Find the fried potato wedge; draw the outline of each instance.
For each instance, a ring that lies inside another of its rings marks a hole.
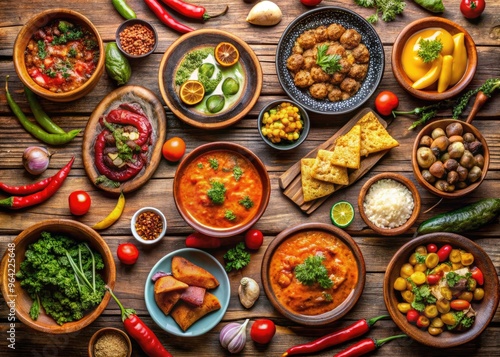
[[[213,311],[219,310],[221,306],[220,302],[216,296],[206,291],[202,305],[195,307],[185,302],[181,301],[175,305],[174,309],[172,310],[170,314],[182,330],[185,331],[193,324],[201,318],[209,313]]]
[[[206,270],[194,264],[188,260],[182,257],[178,256],[174,256],[172,260],[172,266],[171,268],[173,276],[177,279],[189,285],[201,287],[208,289],[213,289],[220,285],[215,276]]]

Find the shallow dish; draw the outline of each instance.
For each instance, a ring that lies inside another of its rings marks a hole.
[[[159,209],[152,207],[143,207],[135,212],[131,220],[131,230],[133,235],[136,240],[143,244],[154,244],[158,242],[165,236],[167,228],[167,221],[165,216]],[[144,239],[138,232],[135,225],[140,214],[150,212],[160,217],[162,224],[162,230],[155,239]]]
[[[157,32],[155,28],[152,24],[147,21],[140,19],[134,18],[136,19],[130,19],[123,22],[117,29],[115,37],[116,43],[120,51],[127,57],[131,59],[136,59],[143,58],[148,56],[154,52],[157,46],[158,42],[158,36]],[[132,54],[126,51],[123,47],[120,38],[120,34],[127,28],[134,26],[135,25],[143,26],[148,29],[152,32],[154,40],[154,44],[148,52],[141,54]]]
[[[218,129],[227,127],[239,121],[249,112],[258,100],[262,88],[263,78],[261,66],[257,56],[247,43],[235,35],[225,31],[212,29],[197,30],[184,35],[172,43],[164,54],[160,63],[158,76],[160,92],[166,104],[178,118],[190,125],[204,129]],[[235,46],[239,52],[239,62],[245,75],[245,82],[241,92],[241,96],[228,110],[224,110],[219,113],[208,115],[197,110],[183,103],[178,94],[174,79],[179,65],[187,53],[198,48],[212,46],[214,47],[221,42],[229,42]]]
[[[171,334],[183,337],[193,337],[205,334],[218,324],[222,319],[228,307],[231,294],[231,289],[229,279],[222,265],[210,254],[198,249],[190,248],[184,248],[172,252],[166,255],[155,264],[148,275],[145,286],[145,301],[147,310],[153,319],[162,329]],[[174,256],[180,256],[205,269],[211,273],[216,277],[220,284],[216,289],[210,290],[220,301],[221,308],[206,315],[184,331],[179,327],[172,317],[164,314],[157,305],[154,298],[154,283],[152,280],[153,275],[158,271],[171,272],[171,261]]]
[[[380,234],[388,236],[393,236],[403,234],[414,224],[418,217],[420,212],[421,204],[420,196],[416,187],[411,180],[402,175],[394,173],[381,173],[369,179],[362,187],[359,195],[358,196],[358,210],[363,220],[371,229]],[[388,179],[397,181],[406,187],[411,193],[414,206],[411,215],[405,223],[395,228],[387,228],[379,227],[372,222],[367,215],[364,206],[366,196],[372,185],[382,179]]]
[[[285,230],[276,236],[266,250],[262,262],[261,277],[266,296],[277,310],[287,318],[295,322],[305,325],[320,326],[329,324],[340,319],[352,309],[360,297],[363,291],[365,283],[365,276],[366,270],[363,256],[360,249],[351,237],[343,230],[329,224],[319,223],[304,223],[292,227]],[[352,289],[343,302],[332,310],[318,315],[309,315],[297,313],[284,306],[278,299],[272,285],[270,274],[272,259],[277,249],[284,243],[297,234],[310,232],[313,231],[318,231],[329,236],[332,236],[340,240],[352,253],[357,266],[357,281]]]
[[[4,254],[1,265],[2,280],[1,285],[2,293],[6,302],[15,300],[16,317],[27,326],[39,331],[52,334],[60,334],[78,331],[92,323],[105,309],[111,297],[110,292],[106,292],[102,301],[97,307],[90,311],[80,320],[66,323],[59,325],[41,310],[38,319],[35,321],[30,318],[29,311],[32,304],[32,300],[17,280],[13,285],[8,282],[12,276],[12,259],[16,259],[14,265],[18,269],[21,263],[25,258],[25,252],[29,245],[37,241],[43,231],[62,234],[69,236],[75,240],[87,242],[91,248],[100,253],[103,258],[105,267],[101,274],[107,285],[112,289],[116,280],[116,270],[113,255],[105,241],[96,231],[84,224],[77,221],[64,219],[52,219],[39,222],[21,232],[13,241]],[[15,258],[8,255],[15,253]]]
[[[105,334],[118,334],[125,341],[128,348],[128,352],[126,356],[129,357],[132,355],[132,344],[130,339],[128,335],[123,331],[117,328],[110,327],[106,327],[100,329],[93,334],[89,342],[88,351],[88,357],[95,357],[94,347],[99,338]]]
[[[276,69],[279,81],[284,91],[293,99],[310,111],[322,114],[337,115],[351,112],[360,107],[370,98],[377,89],[382,78],[385,66],[384,48],[380,39],[373,26],[355,12],[345,8],[332,6],[323,6],[309,11],[299,16],[288,25],[281,37],[276,50]],[[346,100],[334,102],[312,98],[307,90],[302,90],[295,86],[293,78],[286,65],[287,59],[292,53],[294,43],[300,34],[307,30],[316,28],[322,25],[328,26],[333,23],[340,23],[347,29],[351,28],[356,30],[362,35],[362,41],[366,46],[370,53],[368,72],[358,92],[352,97]]]
[[[148,181],[154,173],[158,166],[162,158],[161,149],[165,140],[167,128],[165,111],[161,102],[154,93],[144,87],[138,86],[126,85],[115,90],[108,94],[97,106],[92,113],[86,127],[83,138],[82,153],[85,170],[92,183],[97,187],[112,194],[119,195],[122,190],[125,193],[138,189]],[[100,117],[106,114],[111,110],[117,108],[120,104],[125,102],[136,103],[140,105],[150,120],[152,127],[152,143],[148,152],[148,161],[137,175],[131,179],[122,183],[119,187],[112,187],[96,183],[96,179],[101,175],[95,165],[95,153],[94,146],[96,139],[102,128],[99,122]]]
[[[432,233],[416,237],[401,247],[392,258],[387,267],[383,285],[384,301],[391,318],[399,328],[411,338],[421,343],[434,348],[449,348],[469,342],[478,337],[492,320],[498,307],[500,290],[496,269],[486,252],[478,244],[465,237],[455,233]],[[398,292],[393,287],[394,281],[399,275],[401,266],[408,261],[410,256],[418,246],[430,244],[435,244],[439,247],[449,243],[454,248],[466,250],[474,255],[474,264],[482,271],[485,278],[483,287],[484,291],[484,298],[479,302],[473,302],[472,305],[477,314],[475,322],[469,330],[455,333],[446,331],[437,336],[432,336],[428,332],[408,323],[406,316],[398,310],[397,305],[400,301]]]

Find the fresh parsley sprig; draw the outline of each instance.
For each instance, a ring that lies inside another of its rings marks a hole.
[[[440,39],[421,39],[418,44],[420,46],[418,52],[417,50],[417,55],[421,58],[424,63],[430,63],[437,59],[440,53],[443,48],[443,44]]]
[[[317,282],[322,288],[327,289],[333,287],[333,281],[329,277],[328,272],[326,268],[323,264],[324,256],[318,255],[314,256],[310,255],[312,256],[307,257],[303,263],[296,266],[294,271],[297,278],[302,284],[310,286]]]
[[[225,261],[225,271],[230,272],[233,270],[239,270],[249,264],[250,260],[250,253],[245,249],[245,245],[243,242],[239,242],[235,247],[228,250],[223,257]]]
[[[367,21],[373,24],[377,22],[379,18],[379,14],[381,14],[382,20],[385,22],[389,22],[395,20],[396,16],[402,13],[405,8],[406,4],[404,0],[353,0],[358,5],[367,8],[375,8],[376,10],[375,14],[372,15],[367,18]]]
[[[317,57],[316,62],[322,69],[322,70],[328,74],[332,74],[342,69],[340,62],[341,57],[338,55],[331,55],[327,54],[328,45],[324,44],[317,47]]]

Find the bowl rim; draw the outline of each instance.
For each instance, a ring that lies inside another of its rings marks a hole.
[[[117,28],[115,34],[115,41],[118,48],[124,56],[130,59],[134,59],[143,58],[148,56],[152,54],[156,50],[158,43],[158,33],[156,29],[153,24],[146,20],[137,18],[131,18],[133,19],[128,19],[122,22]],[[152,30],[154,37],[154,44],[152,49],[148,52],[144,54],[138,55],[134,55],[127,52],[122,48],[121,43],[119,36],[122,31],[129,26],[132,26],[136,24],[141,24],[147,27]]]
[[[420,213],[421,207],[421,197],[414,183],[407,177],[401,174],[389,172],[383,172],[375,175],[365,182],[362,187],[358,196],[358,210],[363,220],[370,228],[376,232],[386,236],[394,236],[402,234],[411,228],[416,221]],[[367,216],[364,207],[364,203],[365,197],[370,187],[375,183],[383,179],[392,179],[404,185],[411,192],[414,203],[414,207],[411,215],[403,225],[395,228],[384,228],[376,226]]]
[[[94,350],[94,346],[100,336],[101,335],[107,332],[117,333],[125,339],[128,349],[127,357],[130,357],[132,354],[132,343],[130,338],[126,332],[118,328],[112,327],[103,327],[96,331],[91,337],[89,341],[88,348],[88,353],[89,357],[95,357]]]
[[[131,231],[135,239],[140,243],[149,245],[154,244],[158,242],[165,236],[167,229],[167,222],[166,217],[161,210],[151,206],[147,206],[139,209],[135,212],[131,219],[130,223]],[[146,240],[141,237],[137,232],[135,225],[138,216],[144,212],[153,212],[160,216],[162,220],[163,224],[163,228],[159,236],[152,240]]]
[[[483,308],[489,310],[489,316],[480,315],[476,316],[476,321],[470,330],[455,334],[451,332],[445,331],[438,336],[432,336],[428,332],[408,323],[405,316],[397,309],[395,302],[398,301],[393,288],[393,278],[390,273],[396,270],[410,257],[413,248],[430,243],[436,244],[437,239],[441,244],[450,244],[454,247],[458,246],[465,247],[469,252],[473,249],[475,258],[479,255],[482,260],[478,260],[480,267],[486,267],[491,271],[496,272],[496,268],[488,255],[477,243],[466,237],[455,233],[441,232],[423,234],[412,239],[399,248],[388,264],[384,278],[383,287],[384,302],[389,313],[395,324],[405,333],[411,338],[425,345],[436,348],[445,348],[454,347],[469,342],[477,337],[486,329],[493,318],[499,304],[500,288],[497,275],[490,279],[485,282],[485,287],[489,285],[492,293],[490,299],[484,299],[479,302]],[[398,265],[398,257],[401,262]],[[478,316],[482,319],[478,322]]]
[[[311,122],[308,114],[306,109],[302,105],[296,101],[291,99],[278,99],[270,102],[263,107],[260,112],[257,119],[257,127],[260,135],[263,141],[268,145],[276,150],[285,151],[294,149],[301,145],[306,139],[309,134],[310,130]],[[299,138],[295,141],[289,144],[282,145],[273,143],[263,135],[262,130],[262,118],[264,113],[284,102],[290,103],[298,107],[301,114],[302,120],[304,122],[302,131]]]
[[[268,299],[274,307],[279,312],[285,317],[295,322],[303,325],[318,326],[327,325],[340,319],[346,315],[356,304],[363,292],[366,279],[366,268],[363,255],[359,247],[352,237],[345,231],[337,227],[330,224],[315,222],[305,222],[288,228],[279,233],[271,242],[264,253],[261,267],[261,280],[266,295]],[[301,231],[319,230],[324,231],[334,236],[342,241],[352,252],[356,259],[358,268],[358,282],[347,298],[338,306],[334,309],[330,311],[316,316],[296,314],[285,308],[275,298],[268,276],[271,259],[278,247],[286,240],[300,232]]]

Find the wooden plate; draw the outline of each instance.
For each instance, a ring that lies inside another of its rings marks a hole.
[[[154,93],[144,87],[128,85],[117,89],[107,95],[98,105],[92,113],[86,127],[83,139],[82,152],[84,167],[87,175],[94,185],[99,188],[110,193],[118,195],[121,191],[125,192],[130,192],[139,188],[149,180],[155,171],[159,164],[162,156],[161,149],[166,137],[166,116],[165,111],[161,102]],[[95,183],[96,179],[100,175],[94,163],[94,145],[97,135],[101,132],[102,128],[99,122],[99,118],[124,102],[136,103],[140,105],[150,120],[153,130],[151,136],[153,141],[148,153],[148,161],[140,173],[130,180],[122,183],[118,188],[110,187]]]
[[[302,194],[301,175],[301,167],[300,160],[279,177],[279,185],[284,190],[283,193],[295,203],[305,213],[310,214],[314,212],[323,202],[327,200],[329,196],[325,196],[311,201],[305,202]],[[371,111],[385,128],[388,124],[377,114],[369,108],[365,108],[357,114],[330,138],[303,157],[306,158],[312,158],[316,157],[318,151],[321,149],[331,150],[334,146],[334,142],[338,137],[347,133],[357,122],[362,117],[366,114]],[[360,169],[354,170],[349,170],[349,185],[335,185],[335,192],[351,185],[367,173],[389,150],[389,149],[371,154],[367,157],[361,157]]]

